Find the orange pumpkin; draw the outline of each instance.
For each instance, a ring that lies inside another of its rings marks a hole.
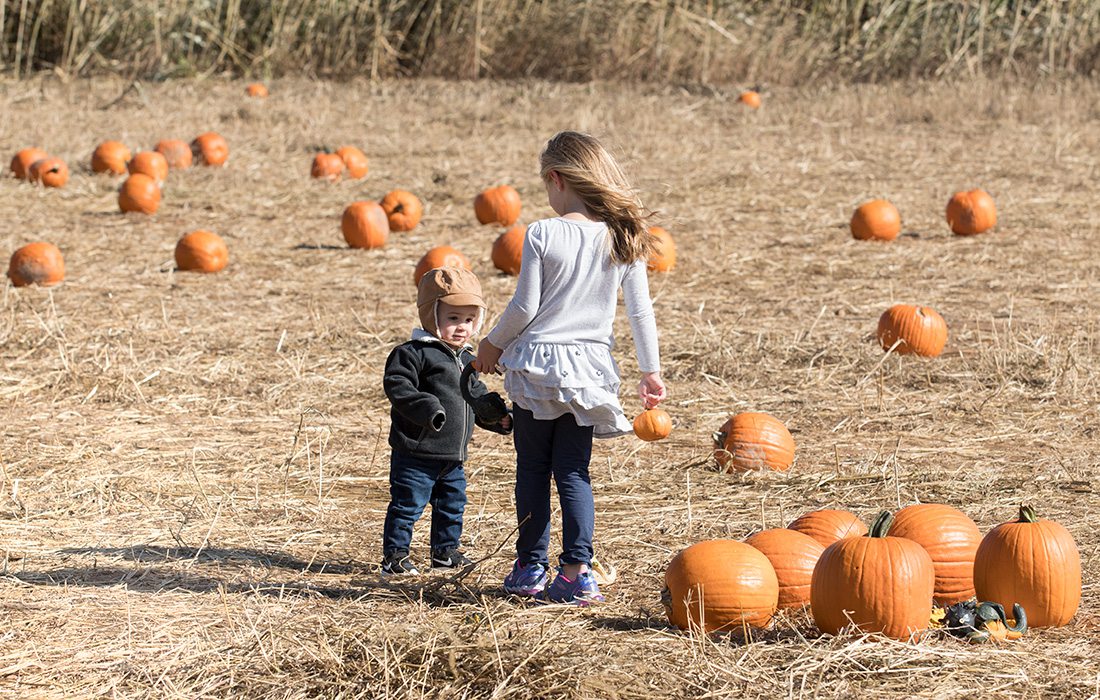
[[[913,354],[926,357],[935,357],[941,354],[947,339],[947,325],[943,319],[932,307],[898,304],[891,307],[880,316],[877,329],[877,337],[883,349],[888,350],[898,343],[893,352],[899,354]]]
[[[23,149],[17,152],[10,163],[10,168],[16,178],[21,179],[28,179],[30,169],[34,162],[48,157],[48,155],[43,149],[32,147]]]
[[[220,135],[214,132],[205,132],[194,139],[191,145],[194,156],[203,164],[209,166],[221,166],[227,161],[229,154],[229,147],[227,141]]]
[[[426,252],[418,262],[414,271],[414,285],[418,285],[421,277],[430,270],[440,267],[459,267],[467,270],[471,270],[469,262],[463,254],[451,246],[444,245],[433,248]]]
[[[193,162],[193,156],[191,148],[188,144],[181,140],[168,139],[159,141],[156,145],[155,150],[165,157],[167,163],[170,169],[185,169],[190,167]]]
[[[715,444],[714,456],[718,464],[726,472],[770,469],[780,471],[788,470],[793,463],[795,448],[793,438],[784,424],[769,414],[756,412],[744,412],[729,418],[713,436]]]
[[[649,232],[654,237],[653,250],[648,260],[647,269],[656,272],[667,272],[675,266],[676,260],[676,248],[670,233],[664,228],[657,226],[649,227]]]
[[[511,226],[518,220],[522,206],[519,193],[512,187],[508,185],[500,185],[500,186],[488,189],[478,194],[474,201],[475,214],[480,224],[487,224],[496,223],[506,227]]]
[[[867,536],[841,539],[825,548],[816,565],[811,580],[811,610],[815,623],[822,632],[834,635],[850,624],[864,632],[881,633],[890,638],[907,640],[929,627],[935,578],[932,560],[924,548],[911,540],[887,535],[891,519],[890,512],[883,512],[876,520]]]
[[[670,416],[665,410],[658,408],[646,409],[637,415],[633,422],[634,433],[641,439],[645,441],[656,441],[666,438],[671,433],[672,425]]]
[[[174,254],[177,268],[182,271],[193,271],[207,273],[212,273],[220,271],[226,267],[228,260],[228,249],[222,238],[215,233],[205,230],[197,230],[184,235],[177,243]]]
[[[246,86],[246,93],[249,97],[258,98],[266,98],[269,94],[268,88],[263,83],[251,83]]]
[[[370,249],[384,247],[389,233],[389,223],[385,212],[378,203],[371,201],[359,201],[353,203],[346,208],[342,216],[341,227],[345,240],[350,247]]]
[[[161,199],[161,189],[154,179],[144,174],[139,173],[130,176],[122,185],[119,192],[118,202],[121,212],[138,212],[151,215],[158,209]]]
[[[46,157],[33,163],[30,170],[28,179],[32,182],[39,183],[46,187],[56,188],[63,187],[69,180],[69,170],[66,164],[62,159],[55,157]]]
[[[991,196],[983,190],[979,189],[969,191],[957,192],[952,196],[947,205],[946,214],[947,221],[952,231],[958,235],[972,235],[982,233],[994,227],[997,221],[995,204]]]
[[[412,193],[404,190],[393,190],[385,195],[381,202],[381,206],[385,211],[389,220],[390,230],[404,232],[413,230],[421,220],[423,209],[421,201]]]
[[[318,179],[323,179],[332,182],[339,180],[344,170],[344,163],[340,156],[334,153],[317,153],[314,158],[311,167],[311,177]]]
[[[759,93],[753,90],[747,90],[740,93],[739,98],[739,102],[753,109],[758,109],[761,105],[761,97]]]
[[[810,589],[813,570],[825,547],[814,539],[800,532],[784,528],[775,528],[761,531],[749,537],[745,542],[758,550],[767,557],[776,572],[778,583],[778,607],[782,609],[793,608],[801,608],[810,603]]]
[[[778,601],[778,581],[774,569],[766,556],[747,544],[731,540],[709,540],[689,546],[674,557],[666,570],[662,600],[669,623],[681,629],[702,630],[706,632],[741,630],[745,627],[766,628],[776,610]]]
[[[50,286],[62,282],[65,276],[64,260],[60,251],[54,244],[43,242],[35,242],[23,246],[16,250],[10,258],[8,276],[16,287],[32,285]]]
[[[368,160],[365,154],[359,149],[353,146],[342,146],[336,150],[336,154],[340,157],[348,171],[349,177],[355,179],[359,179],[367,175],[368,171]]]
[[[166,157],[161,153],[154,151],[143,151],[134,155],[128,165],[129,174],[142,174],[147,175],[156,181],[159,185],[163,185],[168,176],[169,166]]]
[[[1020,508],[1018,519],[999,525],[986,534],[976,551],[974,563],[974,583],[978,599],[999,603],[1007,608],[1018,602],[1026,613],[1029,627],[1063,626],[1072,619],[1079,606],[1082,589],[1080,554],[1071,534],[1059,523],[1039,518],[1030,506],[1025,505]]]
[[[901,230],[901,219],[897,208],[889,201],[882,199],[875,199],[860,205],[853,214],[850,224],[850,229],[854,238],[860,240],[875,240],[888,241],[896,239]]]
[[[901,537],[915,541],[925,549],[932,559],[935,573],[934,601],[937,606],[945,607],[974,597],[975,593],[973,573],[975,554],[982,536],[975,523],[961,511],[947,505],[930,503],[907,506],[896,513],[888,534],[897,537]]]
[[[492,263],[496,268],[509,275],[518,275],[522,264],[522,252],[525,239],[525,227],[521,225],[516,225],[503,232],[493,243],[491,253]]]
[[[788,529],[800,532],[814,539],[826,547],[841,539],[852,537],[859,537],[868,533],[867,528],[861,520],[848,511],[831,509],[822,509],[804,514],[796,519],[788,525]]]
[[[127,165],[131,159],[131,152],[129,148],[117,141],[108,140],[99,144],[93,152],[91,159],[92,170],[97,173],[123,174],[127,172]]]

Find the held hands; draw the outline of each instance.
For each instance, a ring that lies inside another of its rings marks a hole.
[[[644,408],[649,409],[654,407],[667,398],[667,389],[658,372],[643,373],[643,374],[638,386],[638,392],[643,404]]]
[[[473,365],[476,371],[483,374],[499,374],[497,367],[498,362],[502,354],[502,349],[495,346],[484,338],[479,344],[477,358],[473,361]]]

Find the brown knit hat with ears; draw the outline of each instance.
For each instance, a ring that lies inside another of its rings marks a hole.
[[[438,302],[442,302],[455,306],[475,305],[483,310],[487,307],[483,299],[481,285],[476,275],[468,270],[452,267],[443,267],[430,270],[421,277],[418,287],[417,305],[422,328],[438,337],[437,310]]]

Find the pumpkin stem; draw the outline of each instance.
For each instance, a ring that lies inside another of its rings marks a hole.
[[[1029,505],[1021,505],[1019,512],[1019,518],[1018,522],[1025,523],[1036,523],[1039,519],[1033,507]]]
[[[893,514],[889,511],[884,510],[878,515],[873,523],[868,535],[869,537],[880,538],[886,537],[890,527],[894,518]]]

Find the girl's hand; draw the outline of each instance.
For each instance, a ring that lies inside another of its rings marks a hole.
[[[644,373],[638,387],[639,395],[643,403],[644,408],[649,409],[654,407],[667,398],[667,389],[658,372],[651,372],[649,373]]]
[[[492,374],[499,373],[497,365],[503,351],[495,346],[484,338],[479,344],[477,358],[472,362],[475,370],[483,374]]]

